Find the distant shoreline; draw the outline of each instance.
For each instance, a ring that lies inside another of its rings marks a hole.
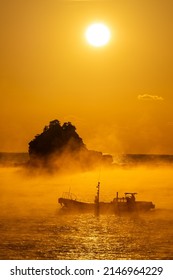
[[[1,167],[6,166],[4,167],[9,167],[14,166],[12,167],[19,166],[23,165],[27,163],[29,159],[29,154],[26,152],[0,152],[0,165]]]
[[[115,166],[121,166],[119,167],[128,166],[136,166],[144,164],[145,165],[151,164],[158,165],[169,164],[173,165],[173,155],[165,154],[116,154],[114,155],[113,156],[113,161],[112,165]],[[13,166],[20,166],[26,164],[29,160],[29,153],[25,152],[0,152],[0,166],[6,166],[4,167]]]

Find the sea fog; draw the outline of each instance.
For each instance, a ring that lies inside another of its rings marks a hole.
[[[172,259],[173,243],[173,190],[172,167],[166,166],[154,167],[141,166],[128,168],[127,167],[97,168],[93,171],[64,173],[58,174],[41,174],[33,175],[21,167],[4,167],[0,168],[0,225],[2,242],[0,246],[0,259]],[[75,194],[79,200],[84,201],[93,202],[97,190],[96,187],[99,180],[100,182],[100,201],[112,201],[118,190],[119,196],[123,196],[125,192],[137,192],[137,200],[141,200],[152,201],[155,205],[155,210],[150,213],[142,214],[137,217],[121,217],[100,215],[99,219],[92,214],[87,214],[63,215],[59,214],[60,205],[58,203],[58,198],[62,196],[63,192],[70,192]],[[104,242],[105,250],[101,247]]]
[[[57,201],[58,197],[62,196],[63,192],[70,192],[75,194],[79,200],[93,202],[96,192],[96,187],[99,180],[100,182],[100,201],[110,201],[116,196],[116,192],[119,192],[119,196],[123,196],[125,192],[137,192],[137,200],[146,200],[151,201],[156,205],[156,210],[165,209],[169,210],[173,209],[173,188],[172,167],[153,167],[140,166],[132,168],[107,168],[103,169],[98,168],[93,171],[83,172],[72,172],[68,174],[52,174],[42,173],[35,175],[28,173],[23,168],[0,168],[0,182],[1,188],[0,202],[1,208],[0,215],[4,217],[11,215],[35,215],[45,215],[57,210],[59,206],[58,207]]]

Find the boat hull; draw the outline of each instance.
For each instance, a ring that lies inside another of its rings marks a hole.
[[[117,202],[113,201],[111,202],[107,202],[91,203],[81,202],[76,200],[65,198],[59,198],[58,202],[61,204],[63,210],[67,212],[79,212],[83,213],[87,212],[104,213],[102,214],[113,213],[119,213],[144,212],[149,211],[155,208],[154,204],[152,202],[138,201],[133,203],[121,202]]]

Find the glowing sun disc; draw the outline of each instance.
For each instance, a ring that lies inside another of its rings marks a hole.
[[[95,47],[100,47],[105,45],[109,42],[110,38],[110,32],[109,28],[105,25],[101,23],[97,23],[90,25],[87,29],[85,34],[86,36],[86,38],[89,44]]]

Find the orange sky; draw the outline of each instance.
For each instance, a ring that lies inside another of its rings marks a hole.
[[[172,111],[173,95],[172,71],[173,59],[173,19],[172,15],[173,7],[173,0],[139,0],[106,1],[41,0],[37,1],[31,0],[1,0],[0,5],[0,87],[1,101],[0,120],[0,151],[28,151],[28,143],[37,133],[41,133],[44,126],[54,119],[58,119],[62,122],[70,121],[77,127],[77,131],[83,139],[88,148],[111,153],[173,153],[173,115]],[[83,36],[88,25],[96,21],[104,22],[110,27],[112,34],[112,39],[107,46],[97,49],[88,45]]]

